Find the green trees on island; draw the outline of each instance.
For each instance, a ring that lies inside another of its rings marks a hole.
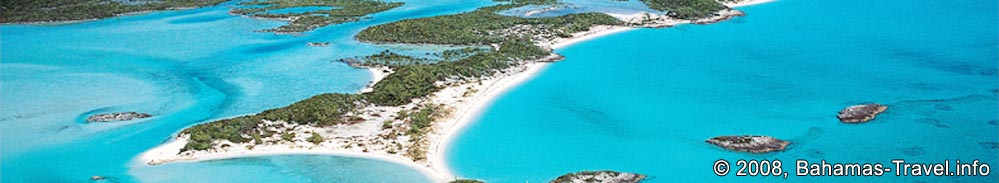
[[[356,37],[360,41],[383,43],[436,44],[471,46],[469,48],[438,53],[441,59],[418,58],[386,51],[356,59],[344,59],[357,66],[388,66],[395,71],[374,85],[371,92],[356,94],[322,94],[295,103],[285,107],[268,110],[257,114],[221,120],[198,125],[184,130],[181,134],[191,134],[190,140],[182,151],[212,148],[214,140],[227,140],[239,143],[252,140],[260,142],[260,137],[270,137],[277,133],[261,129],[259,124],[264,120],[281,121],[306,125],[323,126],[338,124],[348,124],[365,120],[346,115],[368,105],[395,106],[407,104],[418,98],[422,98],[442,89],[438,84],[443,81],[472,79],[490,75],[516,65],[521,61],[543,58],[552,52],[535,44],[529,32],[502,32],[510,27],[523,26],[563,35],[584,31],[595,25],[622,25],[619,20],[608,15],[596,13],[585,13],[543,18],[530,18],[503,16],[495,12],[524,5],[519,0],[512,4],[505,4],[481,8],[474,11],[458,14],[404,20],[370,27],[360,32]],[[707,13],[712,13],[725,7],[712,0],[642,0],[651,7],[678,13],[674,16],[689,18],[703,16]],[[399,119],[405,120],[413,139],[422,139],[423,129],[432,125],[433,119],[441,111],[435,106],[423,106],[417,110],[400,113]],[[411,147],[406,153],[415,159],[422,157],[422,151]],[[307,141],[320,144],[323,137],[313,132]],[[487,50],[480,47],[494,45],[495,50]],[[526,1],[526,3],[548,3],[551,1]],[[389,121],[381,125],[387,129],[393,124]]]
[[[343,94],[321,94],[295,103],[285,107],[267,110],[257,114],[232,118],[201,124],[185,129],[181,133],[191,135],[188,143],[181,151],[194,150],[204,150],[210,148],[215,140],[226,140],[237,143],[243,143],[252,140],[259,142],[259,136],[268,137],[274,134],[259,127],[263,120],[278,121],[285,121],[291,123],[306,124],[318,126],[325,126],[354,122],[343,115],[356,109],[362,101],[359,95]],[[284,133],[281,138],[286,138]]]
[[[4,0],[0,2],[0,23],[15,23],[38,22],[82,20],[106,18],[122,14],[135,12],[181,8],[192,8],[217,5],[228,0],[172,0],[146,1],[131,3],[124,3],[119,1],[99,0]]]
[[[347,22],[356,21],[361,17],[371,14],[384,11],[398,7],[404,4],[400,2],[387,2],[372,0],[255,0],[239,3],[242,5],[257,5],[246,8],[240,8],[230,11],[233,13],[263,18],[280,19],[286,19],[290,20],[289,24],[275,28],[264,30],[267,31],[281,33],[292,33],[309,31],[319,27]],[[275,14],[266,11],[288,8],[299,7],[305,6],[324,6],[332,8],[327,10],[317,10],[306,12],[298,12]]]
[[[451,45],[484,45],[503,42],[510,37],[502,35],[494,35],[484,34],[490,31],[502,30],[517,25],[549,25],[554,32],[567,33],[583,31],[594,25],[617,25],[622,23],[618,20],[608,15],[599,13],[587,13],[573,14],[556,17],[538,18],[526,18],[498,15],[496,12],[519,6],[521,4],[507,4],[481,8],[471,12],[459,14],[438,16],[427,18],[411,19],[370,27],[360,32],[356,37],[362,41],[386,43],[440,44]]]
[[[268,137],[274,133],[259,128],[261,120],[280,121],[301,124],[321,126],[351,123],[356,120],[344,115],[364,105],[371,104],[386,106],[396,106],[409,103],[414,99],[426,96],[441,89],[436,83],[450,79],[464,79],[486,76],[515,65],[517,61],[536,59],[549,55],[549,51],[537,46],[525,35],[485,35],[481,33],[501,29],[515,25],[542,25],[570,33],[582,31],[593,25],[616,25],[622,23],[612,17],[601,14],[586,13],[547,18],[527,18],[500,16],[493,12],[515,7],[515,5],[497,5],[462,14],[405,20],[368,28],[358,35],[358,39],[364,41],[402,43],[457,44],[473,46],[486,43],[499,44],[499,51],[466,50],[453,53],[441,53],[455,60],[446,60],[434,61],[386,52],[364,57],[360,64],[385,65],[393,68],[395,72],[389,75],[373,86],[373,92],[358,94],[322,94],[295,103],[285,107],[268,110],[258,114],[226,119],[194,126],[181,132],[192,136],[183,150],[202,150],[212,147],[213,140],[227,140],[238,143],[247,142],[261,136]],[[420,130],[431,125],[433,115],[439,111],[433,107],[426,107],[408,114],[410,134],[421,134]]]
[[[121,14],[146,11],[185,8],[192,8],[216,5],[228,0],[173,0],[139,1],[89,0],[5,0],[0,2],[0,23],[15,23],[84,20],[106,18]],[[400,2],[386,2],[375,0],[253,0],[239,3],[246,6],[236,6],[232,13],[262,18],[289,20],[289,24],[275,28],[264,30],[281,33],[293,33],[309,31],[319,27],[347,22],[356,21],[365,16],[395,8],[405,4]],[[322,6],[331,7],[330,9],[287,13],[269,13],[270,10],[299,7],[304,6]]]
[[[684,19],[695,19],[709,17],[716,12],[727,8],[729,8],[715,0],[640,0],[645,3],[649,8],[662,11],[667,11],[667,15],[677,18]]]

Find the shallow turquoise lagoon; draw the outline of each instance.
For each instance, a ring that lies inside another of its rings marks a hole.
[[[793,162],[798,158],[812,161],[889,163],[896,158],[925,163],[978,159],[994,166],[999,164],[999,151],[992,145],[999,140],[996,123],[999,103],[997,52],[997,1],[986,0],[930,1],[876,1],[854,0],[827,1],[780,0],[772,3],[742,8],[749,16],[713,25],[686,25],[668,29],[642,29],[604,37],[559,50],[567,59],[553,64],[539,76],[501,97],[448,148],[447,159],[458,175],[496,182],[545,182],[565,173],[586,170],[614,170],[648,174],[651,182],[770,182],[785,181],[779,177],[720,177],[712,173],[713,162],[719,159],[781,159],[785,172],[793,172]],[[760,155],[725,151],[703,141],[714,136],[743,134],[769,135],[794,142],[787,151]],[[990,177],[838,177],[788,177],[793,182],[997,182],[994,171]],[[852,125],[839,122],[834,116],[845,106],[874,101],[891,107],[872,122]]]
[[[375,160],[329,156],[289,155],[288,156],[258,157],[245,158],[234,160],[208,161],[203,162],[176,164],[168,164],[152,169],[137,169],[132,172],[141,182],[352,182],[375,183],[382,182],[386,183],[409,182],[429,182],[421,173],[413,169],[403,168],[395,164]]]
[[[232,2],[213,7],[181,11],[162,12],[61,25],[0,25],[1,84],[0,93],[0,147],[3,153],[0,157],[0,182],[85,182],[95,175],[110,177],[121,182],[243,182],[257,178],[261,180],[288,180],[283,182],[371,182],[376,179],[391,182],[427,182],[427,178],[404,166],[373,160],[318,156],[278,156],[191,163],[180,163],[163,166],[144,166],[132,161],[138,154],[163,142],[185,127],[213,120],[257,112],[290,104],[317,94],[330,92],[355,93],[369,83],[370,73],[333,61],[340,58],[368,55],[388,48],[356,42],[352,36],[365,27],[410,18],[463,12],[494,3],[490,1],[424,1],[412,0],[402,7],[375,15],[361,21],[326,27],[295,36],[253,31],[280,26],[282,22],[251,19],[227,14]],[[83,119],[91,113],[136,111],[153,114],[153,118],[117,123],[86,124]],[[308,47],[307,42],[331,42],[330,47]],[[312,170],[323,170],[319,176]]]

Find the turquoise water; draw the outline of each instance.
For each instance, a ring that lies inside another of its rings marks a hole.
[[[411,169],[401,168],[395,164],[365,159],[328,156],[289,155],[285,156],[243,158],[238,160],[211,161],[180,164],[168,164],[152,169],[137,169],[132,172],[141,182],[361,182],[368,183],[383,182],[387,183],[404,182],[430,182],[419,172]]]
[[[995,165],[999,164],[999,150],[987,144],[999,141],[996,123],[999,92],[997,2],[992,0],[918,1],[876,1],[854,0],[825,1],[779,0],[772,3],[742,8],[749,16],[713,25],[686,25],[668,29],[641,29],[604,37],[559,50],[568,59],[554,64],[532,80],[502,96],[474,123],[449,146],[447,157],[453,170],[461,177],[481,178],[490,182],[545,182],[567,172],[610,169],[651,175],[649,182],[783,182],[780,177],[719,177],[712,173],[712,163],[719,159],[781,159],[785,171],[793,171],[793,160],[890,163],[895,158],[927,163],[958,159],[965,161],[976,159]],[[768,135],[794,142],[787,151],[760,155],[725,151],[702,141],[715,136],[742,134]],[[994,182],[998,180],[994,172],[988,177],[802,177],[790,176],[787,182]],[[834,116],[845,106],[866,102],[886,103],[891,108],[872,122],[855,125],[841,123]]]
[[[321,28],[300,36],[279,35],[254,31],[280,26],[283,22],[251,19],[227,14],[231,3],[212,7],[181,11],[162,12],[61,25],[1,25],[0,100],[0,147],[3,153],[0,157],[0,182],[84,182],[94,175],[110,177],[122,182],[244,182],[248,180],[289,180],[284,182],[365,182],[384,179],[393,182],[427,182],[427,178],[404,166],[374,160],[318,156],[279,156],[223,160],[199,163],[180,163],[163,166],[144,166],[132,161],[138,154],[163,142],[185,127],[217,119],[252,113],[289,104],[320,93],[354,93],[369,83],[369,72],[332,61],[341,58],[373,54],[387,48],[355,41],[353,35],[368,26],[410,18],[463,12],[494,3],[490,1],[413,1],[402,7],[373,15],[371,19]],[[153,114],[152,118],[116,123],[89,124],[82,121],[89,113],[136,111]],[[308,47],[307,42],[331,42],[330,47]],[[322,170],[326,174],[316,175],[312,170]]]
[[[557,51],[569,57],[500,99],[452,145],[447,157],[458,175],[498,182],[546,181],[569,171],[609,169],[652,175],[651,182],[779,181],[773,177],[716,177],[708,166],[718,159],[782,159],[787,163],[799,158],[843,162],[883,162],[899,157],[912,161],[940,161],[944,159],[977,159],[997,164],[997,150],[986,143],[997,142],[997,34],[997,2],[976,0],[891,2],[786,0],[742,9],[751,15],[716,25],[637,30],[594,40]],[[394,47],[359,43],[351,37],[365,27],[404,19],[456,13],[487,5],[492,1],[410,1],[407,5],[358,22],[325,27],[298,37],[253,31],[280,26],[281,22],[243,18],[226,13],[232,3],[201,9],[155,13],[64,25],[2,25],[0,33],[0,111],[0,182],[85,182],[95,174],[123,182],[428,182],[425,177],[403,166],[375,160],[328,156],[286,155],[146,166],[132,160],[138,154],[161,143],[186,126],[283,106],[319,93],[358,91],[371,79],[367,72],[331,61],[339,58],[366,55]],[[727,152],[702,142],[715,135],[762,134],[790,140],[795,143],[787,152],[758,155]],[[833,116],[844,106],[864,102],[886,103],[892,108],[873,122],[859,125],[841,124]],[[817,178],[789,177],[798,182],[997,181],[992,177],[932,178]],[[81,121],[88,114],[114,111],[136,111],[154,114],[153,118],[117,123],[88,124]],[[631,1],[606,8],[595,1],[573,1],[577,12],[593,11],[622,13],[639,10]],[[332,42],[329,47],[306,47],[307,42]],[[406,49],[407,53],[420,55],[422,49]]]

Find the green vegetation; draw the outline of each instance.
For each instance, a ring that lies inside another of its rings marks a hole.
[[[424,128],[430,127],[434,119],[434,115],[437,109],[436,107],[425,107],[417,111],[405,115],[409,120],[410,130],[406,133],[415,134],[420,134],[424,133]]]
[[[308,141],[318,145],[319,144],[325,141],[324,137],[323,137],[319,134],[315,132],[311,132],[312,136],[306,140]]]
[[[683,19],[695,19],[709,17],[714,13],[727,8],[726,6],[714,0],[640,0],[652,9],[663,11],[667,11],[667,15],[673,17]]]
[[[475,78],[490,75],[515,65],[520,61],[538,59],[549,55],[550,51],[536,46],[527,33],[514,33],[503,35],[485,34],[517,25],[525,25],[550,28],[544,30],[568,33],[583,31],[594,25],[616,25],[622,23],[608,15],[588,13],[546,18],[523,18],[500,16],[493,12],[516,7],[512,5],[497,5],[462,14],[405,20],[368,28],[357,37],[365,41],[405,43],[459,44],[471,46],[487,43],[497,44],[500,49],[493,51],[475,50],[471,49],[440,53],[445,60],[434,61],[397,54],[388,51],[361,58],[360,65],[383,65],[392,67],[395,71],[373,86],[373,92],[358,94],[325,94],[316,96],[285,107],[265,111],[259,114],[228,119],[202,124],[186,129],[182,133],[191,135],[191,140],[183,150],[201,150],[212,147],[214,140],[227,140],[238,143],[247,142],[256,134],[268,137],[274,134],[259,127],[262,120],[283,121],[300,124],[323,126],[335,124],[348,124],[364,120],[345,115],[360,106],[371,104],[386,106],[396,106],[409,103],[414,99],[424,97],[441,89],[436,83],[443,81]],[[430,126],[434,116],[439,116],[436,106],[426,106],[417,111],[400,115],[400,119],[408,119],[409,132],[417,142],[423,139],[423,129]],[[422,143],[416,143],[405,154],[415,159],[425,158],[421,149]]]
[[[238,143],[249,142],[248,136],[259,142],[255,136],[270,137],[274,132],[264,131],[259,125],[263,120],[280,121],[286,121],[291,123],[308,124],[319,126],[325,126],[337,124],[347,124],[355,121],[343,115],[349,112],[355,110],[362,101],[357,95],[341,94],[321,94],[285,107],[268,110],[258,114],[226,119],[198,125],[185,129],[182,133],[191,135],[190,140],[182,151],[191,150],[204,150],[211,147],[214,140],[223,139]]]
[[[386,66],[393,67],[405,65],[424,64],[428,64],[432,63],[431,60],[418,58],[410,56],[395,53],[388,50],[383,51],[372,55],[366,56],[361,59],[360,63],[352,63],[358,66]]]
[[[285,132],[281,134],[281,138],[286,141],[293,141],[297,134],[289,132]]]
[[[495,12],[517,7],[519,5],[499,5],[490,7],[481,8],[475,11],[466,13],[425,18],[404,20],[388,24],[371,27],[362,31],[356,36],[359,40],[371,42],[396,43],[463,45],[485,45],[504,42],[516,33],[498,34],[487,34],[518,25],[544,25],[551,26],[546,30],[561,34],[583,31],[595,25],[617,25],[622,23],[618,20],[608,15],[599,13],[589,13],[573,14],[556,17],[540,18],[524,18],[499,15]]]
[[[118,1],[108,0],[4,0],[0,2],[0,23],[21,23],[40,22],[63,21],[84,20],[106,18],[122,14],[129,13],[147,11],[210,6],[217,5],[227,0],[174,0],[144,1],[126,4]]]
[[[534,59],[549,55],[548,51],[534,45],[530,41],[513,39],[502,43],[499,51],[476,54],[456,61],[440,62],[433,64],[421,64],[397,66],[396,72],[387,76],[373,87],[373,92],[361,94],[370,102],[379,105],[394,106],[408,103],[413,99],[428,95],[441,89],[434,84],[438,81],[449,79],[481,77],[509,67],[516,61]]]
[[[251,16],[260,18],[283,19],[290,20],[288,25],[266,30],[265,31],[280,33],[291,33],[304,32],[328,25],[356,21],[361,17],[395,8],[403,5],[403,3],[397,2],[385,2],[370,0],[257,0],[240,3],[242,5],[250,5],[258,7],[235,9],[231,13]],[[333,8],[329,10],[319,10],[307,12],[302,12],[278,14],[268,13],[267,11],[287,8],[302,7],[304,6],[325,6]]]

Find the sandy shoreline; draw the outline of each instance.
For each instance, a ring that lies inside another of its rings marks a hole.
[[[499,97],[511,89],[534,77],[546,68],[549,63],[529,63],[525,71],[507,77],[495,79],[497,81],[485,91],[474,97],[477,101],[464,106],[459,106],[456,117],[444,122],[445,126],[444,133],[437,136],[431,136],[432,141],[430,149],[428,152],[428,160],[432,172],[434,172],[438,175],[444,175],[444,180],[448,180],[457,178],[451,171],[447,164],[445,154],[448,144],[472,122],[479,117],[486,107],[490,105]],[[639,28],[624,26],[604,26],[592,28],[590,31],[579,33],[572,38],[564,39],[556,39],[544,46],[548,46],[553,49],[561,49],[579,43],[609,35],[636,29]],[[724,3],[728,6],[733,8],[760,4],[775,1],[773,0],[748,0],[738,3]],[[629,18],[629,16],[625,16],[618,19]],[[688,22],[679,22],[676,24],[682,24]]]
[[[155,162],[163,157],[171,157],[178,153],[180,149],[188,142],[185,138],[175,138],[175,139],[147,151],[141,154],[133,166],[155,166],[155,164],[180,162],[193,162],[241,158],[280,155],[326,155],[346,157],[372,159],[402,165],[420,172],[436,181],[444,181],[437,178],[441,176],[434,176],[437,172],[430,171],[427,167],[418,165],[409,159],[383,154],[357,152],[342,150],[314,149],[296,149],[292,148],[284,149],[252,150],[229,152],[222,154],[217,154],[201,155],[196,158],[186,159],[172,160],[168,162]]]
[[[270,147],[250,150],[240,149],[206,153],[193,156],[178,156],[179,151],[186,143],[185,138],[178,138],[149,150],[139,156],[136,163],[145,164],[156,164],[172,162],[187,162],[260,156],[279,155],[295,155],[302,154],[325,155],[365,158],[391,162],[409,167],[423,173],[436,182],[446,182],[457,178],[451,171],[446,161],[446,152],[448,144],[483,112],[495,100],[511,89],[534,77],[545,69],[551,63],[545,62],[527,62],[508,73],[482,79],[477,84],[467,83],[448,87],[431,95],[429,100],[446,106],[453,109],[451,115],[435,123],[432,132],[428,134],[429,146],[426,155],[426,162],[415,162],[411,159],[397,154],[389,154],[382,151],[364,152],[348,149],[337,149],[337,147],[311,147],[303,148],[294,144],[281,144]],[[537,43],[541,46],[556,49],[565,48],[574,44],[597,38],[639,28],[626,26],[596,26],[585,32],[576,33],[572,38],[565,39],[561,38]],[[391,72],[386,72],[386,68],[367,68],[372,74],[372,82],[362,92],[370,91],[372,86]],[[731,4],[725,3],[731,7],[740,7],[770,2],[774,0],[748,0],[743,2]],[[631,19],[642,15],[611,15],[623,20]],[[672,25],[681,24],[691,22],[667,22]],[[466,97],[468,90],[476,91]]]
[[[748,0],[740,2],[736,3],[722,3],[732,8],[748,6],[754,5],[767,3],[777,1],[775,0]]]

